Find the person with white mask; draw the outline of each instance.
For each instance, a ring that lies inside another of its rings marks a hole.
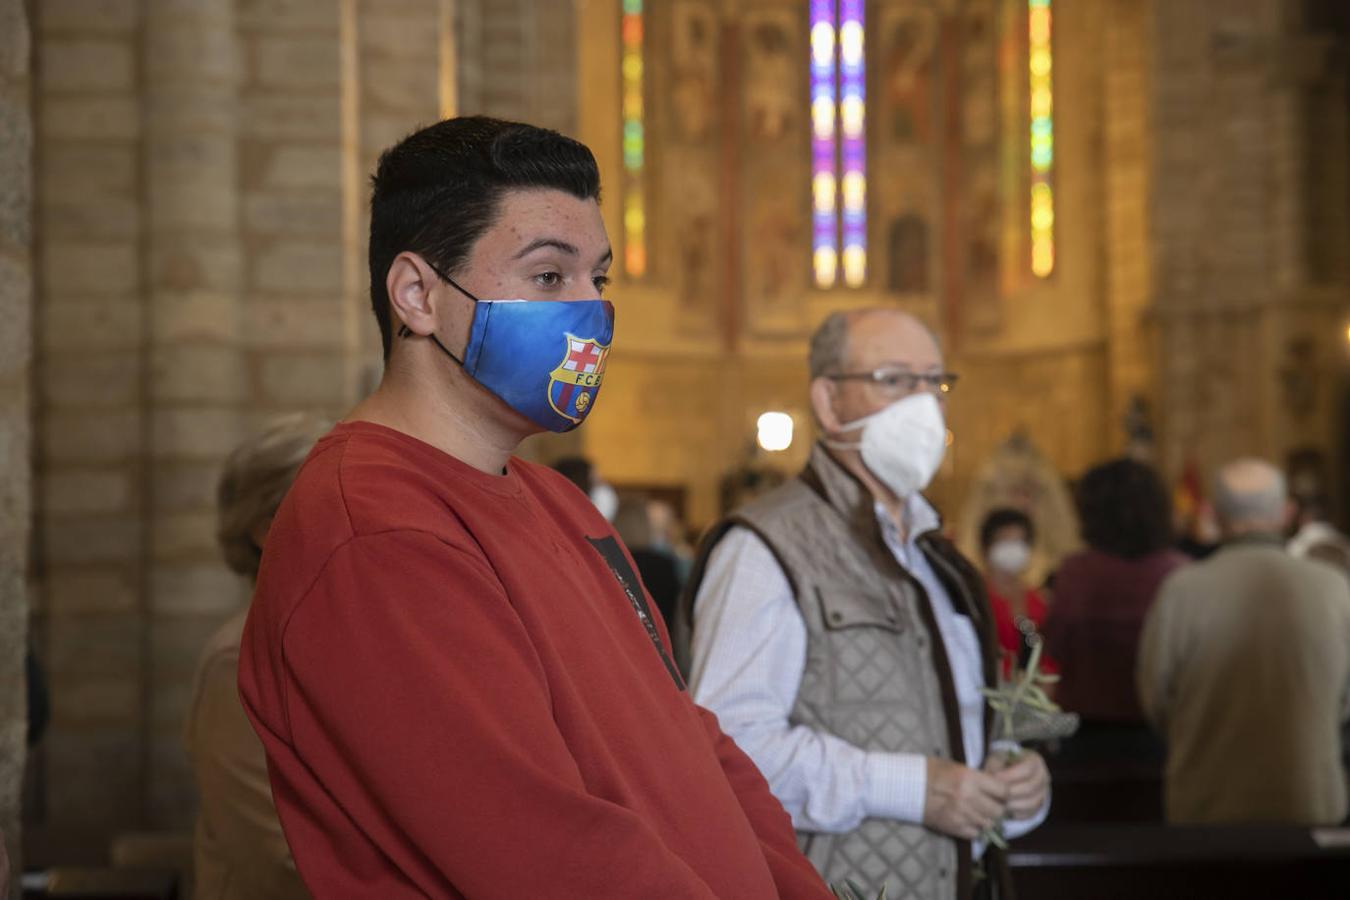
[[[1049,775],[1040,755],[990,752],[984,689],[996,681],[998,652],[993,620],[980,574],[941,533],[939,515],[921,494],[941,466],[946,444],[945,404],[954,382],[931,332],[914,317],[888,308],[830,315],[811,338],[810,401],[821,435],[801,476],[733,512],[707,532],[676,615],[674,644],[696,702],[717,714],[723,728],[756,763],[793,820],[806,855],[830,883],[852,878],[872,897],[883,887],[891,900],[1002,897],[1010,890],[1002,854],[979,837],[992,826],[1014,839],[1043,822],[1049,807]]]
[[[1046,599],[1039,589],[1026,584],[1024,576],[1032,560],[1035,530],[1030,516],[1018,509],[1000,508],[991,511],[981,524],[980,537],[986,576],[986,586],[1002,659],[1002,675],[1010,677],[1015,667],[1025,666],[1036,642],[1040,640],[1039,631],[1047,610]],[[1042,672],[1057,673],[1057,663],[1043,655],[1040,660]]]

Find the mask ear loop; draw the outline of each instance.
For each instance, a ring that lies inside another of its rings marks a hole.
[[[444,281],[466,296],[476,304],[482,302],[479,298],[465,289],[446,274],[441,271],[439,267],[424,258],[424,261],[440,279]],[[464,368],[464,362],[447,348],[439,339],[435,333],[427,335],[442,352],[457,364]],[[396,333],[399,338],[405,339],[417,336],[405,323],[400,325]]]

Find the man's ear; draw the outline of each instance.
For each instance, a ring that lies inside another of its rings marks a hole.
[[[430,299],[431,289],[438,281],[430,266],[418,255],[411,252],[402,252],[394,259],[386,275],[386,289],[391,306],[393,330],[397,332],[401,325],[418,334],[425,335],[436,332],[438,324],[436,311]]]
[[[817,377],[811,381],[809,392],[813,412],[823,432],[829,435],[837,434],[840,423],[833,404],[837,386],[833,380],[825,377]]]

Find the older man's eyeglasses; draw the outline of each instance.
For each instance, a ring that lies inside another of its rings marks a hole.
[[[834,374],[827,377],[836,380],[857,380],[869,382],[897,395],[915,393],[921,388],[940,395],[947,395],[953,390],[958,377],[956,373],[949,372],[939,373],[916,373],[901,367],[888,366],[878,368],[868,372]]]

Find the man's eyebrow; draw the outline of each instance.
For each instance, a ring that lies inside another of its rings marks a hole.
[[[603,255],[598,259],[595,265],[595,269],[612,262],[614,256],[612,247],[607,249]]]
[[[531,242],[515,255],[514,259],[520,259],[539,249],[550,247],[568,255],[578,255],[579,251],[576,246],[557,238],[540,238]]]

